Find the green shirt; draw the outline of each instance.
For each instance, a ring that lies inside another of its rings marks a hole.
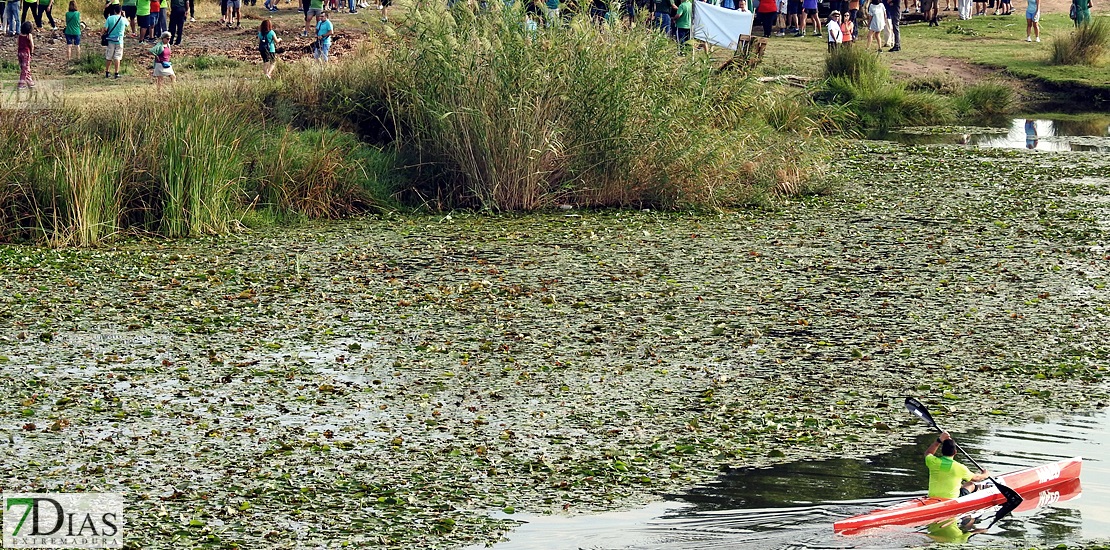
[[[311,0],[309,7],[310,9],[321,10],[323,9],[323,0]]]
[[[136,16],[147,16],[151,14],[150,0],[137,0],[136,7]]]
[[[676,15],[675,16],[675,27],[681,29],[689,29],[691,26],[691,18],[692,4],[689,0],[685,0],[678,6]]]
[[[939,457],[932,454],[925,456],[925,462],[930,474],[928,497],[951,499],[957,498],[963,481],[970,481],[974,476],[967,467],[948,457]]]
[[[65,15],[65,20],[66,24],[63,33],[72,36],[77,36],[81,34],[80,23],[80,12],[76,11],[67,11]]]
[[[125,6],[136,6],[137,2],[137,0],[123,0],[122,5]]]

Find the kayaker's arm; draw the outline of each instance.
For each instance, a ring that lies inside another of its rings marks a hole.
[[[925,454],[927,456],[935,454],[938,449],[941,445],[944,440],[950,438],[950,435],[946,431],[941,433],[939,437],[929,446]]]

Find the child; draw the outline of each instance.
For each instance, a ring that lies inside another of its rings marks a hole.
[[[17,40],[17,55],[20,68],[20,76],[18,84],[18,88],[34,88],[35,85],[32,79],[30,65],[32,56],[34,52],[34,42],[31,34],[33,27],[31,21],[23,21],[21,28],[21,32]]]
[[[850,17],[846,17],[842,15],[841,18],[842,20],[840,25],[842,36],[842,46],[846,47],[850,46],[854,38],[854,33],[856,32],[854,23]]]
[[[880,34],[886,26],[886,9],[880,0],[872,0],[868,7],[868,11],[870,18],[870,22],[868,30],[867,48],[870,48],[873,39],[876,41],[878,49],[881,53],[882,39]]]
[[[314,52],[314,58],[319,61],[327,63],[333,32],[333,26],[329,19],[328,13],[322,11],[317,15],[316,34],[316,46]]]
[[[80,14],[77,8],[75,0],[69,1],[69,8],[65,16],[65,23],[64,33],[67,46],[67,59],[72,59],[80,57],[80,40],[81,36],[80,19]],[[74,53],[74,48],[76,48],[76,56]]]
[[[153,70],[152,75],[156,80],[157,90],[161,91],[164,77],[169,77],[171,84],[175,83],[176,77],[170,62],[171,49],[170,42],[172,36],[170,32],[164,31],[157,40],[154,46],[149,51],[154,55]]]
[[[259,28],[258,35],[259,43],[258,48],[263,62],[264,74],[267,79],[271,79],[275,65],[276,57],[276,44],[278,40],[274,31],[270,19],[262,20]]]
[[[826,26],[828,41],[828,52],[831,53],[838,48],[843,41],[843,32],[841,28],[839,11],[834,10],[830,13],[829,20]]]

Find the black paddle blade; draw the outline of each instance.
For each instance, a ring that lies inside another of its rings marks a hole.
[[[1024,500],[1017,492],[1007,486],[996,483],[996,487],[1002,495],[1006,497],[1006,501],[995,515],[992,521],[988,526],[988,529],[1000,520],[1014,511]]]
[[[908,396],[905,401],[905,405],[908,411],[929,423],[929,424],[935,428],[937,427],[936,423],[927,409],[923,404],[914,398]]]

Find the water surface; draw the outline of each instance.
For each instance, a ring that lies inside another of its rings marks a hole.
[[[1103,152],[1110,151],[1110,117],[1103,115],[1092,115],[1080,118],[1054,119],[1037,117],[1008,119],[993,126],[961,127],[905,128],[877,137],[911,145],[944,144],[969,145],[987,148],[1022,149],[1042,151],[1088,151]]]
[[[580,517],[512,516],[526,522],[494,548],[504,550],[558,548],[624,549],[799,548],[892,548],[928,545],[933,542],[921,529],[891,528],[856,537],[833,534],[833,521],[920,495],[927,483],[921,456],[934,434],[922,434],[915,443],[876,457],[796,463],[761,469],[729,470],[716,482],[638,510]],[[969,538],[968,545],[998,544],[1005,540],[1026,545],[1071,544],[1085,540],[1110,537],[1110,465],[1103,461],[1110,438],[1110,414],[1106,413],[955,436],[979,463],[996,474],[1073,456],[1083,456],[1082,495],[1007,517],[987,533]]]

